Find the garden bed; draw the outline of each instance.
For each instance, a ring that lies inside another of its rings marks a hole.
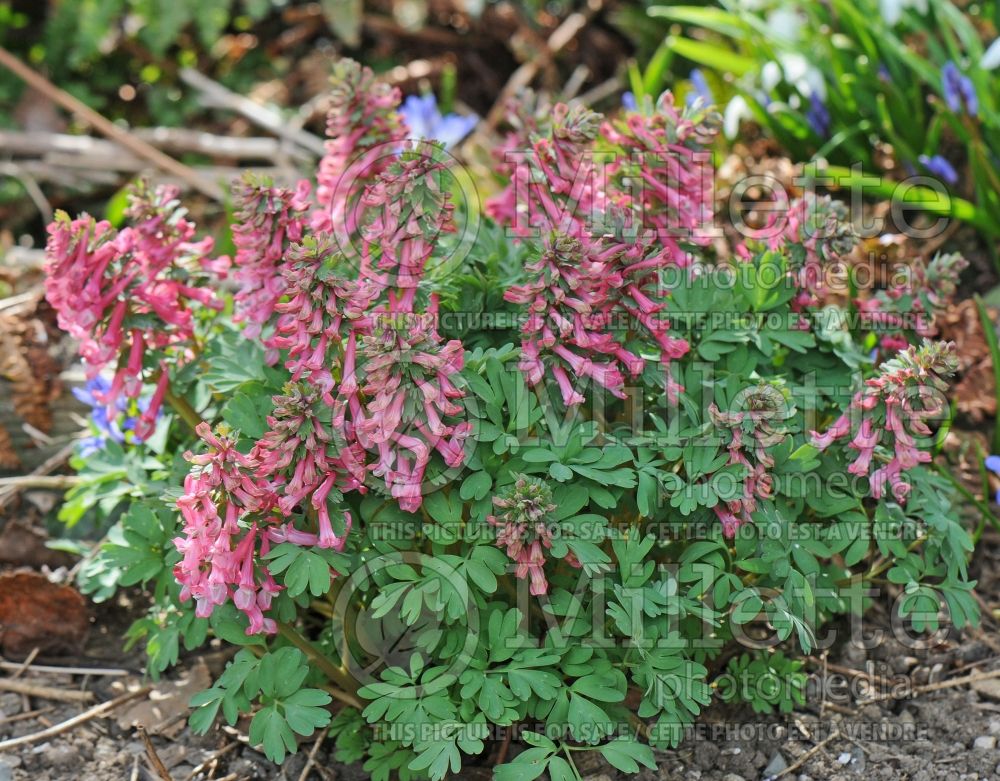
[[[1000,646],[995,615],[1000,612],[1000,536],[986,532],[975,567],[985,616],[982,630],[951,632],[926,648],[908,648],[891,639],[867,652],[837,643],[827,657],[828,697],[821,696],[822,656],[811,657],[808,705],[788,715],[760,717],[745,706],[716,705],[707,711],[690,737],[676,750],[659,753],[660,771],[642,771],[641,781],[680,779],[711,781],[759,781],[784,771],[783,778],[822,781],[932,781],[936,779],[983,781],[1000,776],[1000,677],[971,684],[949,685],[951,681],[971,675],[1000,671]],[[118,720],[134,703],[59,736],[0,754],[0,781],[115,781],[157,778],[138,732]],[[153,746],[175,781],[210,779],[238,781],[299,781],[311,755],[316,765],[305,778],[311,781],[362,781],[369,776],[358,766],[338,763],[325,740],[314,754],[309,744],[279,768],[246,744],[245,729],[216,730],[204,736],[195,735],[177,718],[164,726],[168,736],[152,735]],[[135,616],[129,607],[111,603],[99,607],[83,653],[44,660],[62,666],[123,668],[128,676],[65,676],[27,671],[25,679],[53,687],[94,692],[98,703],[121,695],[124,687],[142,686],[143,653],[124,653],[119,639]],[[31,710],[46,708],[44,718],[2,723],[24,711],[20,695],[0,692],[0,740],[33,734],[80,713],[85,707],[31,698]],[[159,696],[175,694],[175,685],[203,666],[217,676],[224,656],[193,654],[165,676]],[[942,685],[938,690],[858,705],[858,700],[878,691],[901,691],[904,679],[913,686]],[[868,613],[864,631],[892,633],[883,604]],[[597,764],[582,769],[589,781],[628,778],[609,766]],[[487,780],[490,776],[488,764],[464,768],[462,778]],[[190,775],[201,763],[208,763],[195,777]],[[155,706],[156,698],[136,700]],[[892,683],[881,687],[879,677]]]

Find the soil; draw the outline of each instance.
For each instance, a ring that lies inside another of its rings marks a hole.
[[[676,751],[659,752],[657,772],[645,771],[635,778],[716,781],[754,781],[778,777],[791,780],[974,781],[1000,778],[1000,677],[923,692],[920,687],[1000,669],[1000,635],[994,613],[1000,597],[1000,537],[986,535],[973,563],[985,616],[980,629],[944,632],[929,642],[903,642],[891,637],[886,606],[878,603],[866,617],[864,635],[880,630],[889,638],[867,651],[850,642],[836,642],[827,655],[825,688],[822,656],[811,658],[808,704],[791,714],[755,715],[747,707],[713,706],[704,713],[697,727]],[[235,781],[300,779],[310,745],[278,767],[246,744],[246,725],[215,729],[206,736],[194,736],[185,725],[185,714],[165,701],[172,692],[186,699],[185,679],[219,674],[227,656],[219,649],[186,657],[150,699],[156,719],[146,710],[153,746],[174,781],[187,781],[197,765],[210,763],[198,777]],[[106,718],[94,719],[62,735],[0,754],[0,781],[155,781],[143,742],[135,729],[123,723],[124,706]],[[142,654],[122,651],[120,639],[135,609],[122,603],[101,605],[84,650],[76,656],[34,661],[79,666],[117,666],[132,671],[129,676],[84,678],[27,672],[22,678],[46,685],[90,690],[100,703],[122,693],[124,686],[142,684]],[[36,698],[24,703],[20,694],[0,693],[0,740],[34,733],[77,714],[88,705],[52,703]],[[366,779],[367,775],[358,765],[346,766],[333,761],[331,747],[321,744],[309,776],[313,781]],[[588,781],[614,781],[625,776],[596,760],[579,767]],[[463,771],[462,778],[489,779],[488,761]],[[876,693],[898,695],[915,687],[915,695],[859,704]],[[28,709],[48,708],[36,718],[5,722]]]

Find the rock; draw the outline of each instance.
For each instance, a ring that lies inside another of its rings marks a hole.
[[[994,700],[1000,700],[1000,679],[993,678],[975,681],[971,683],[971,688],[981,695]]]
[[[747,781],[744,777],[735,773],[728,773],[723,777],[723,781]]]
[[[35,528],[31,523],[19,518],[11,518],[0,533],[0,563],[18,566],[25,566],[38,569],[45,565],[52,569],[72,563],[73,559],[69,554],[53,550],[47,546],[48,536],[43,530]],[[46,492],[51,499],[52,493]]]
[[[0,693],[0,716],[7,717],[15,715],[21,712],[22,706],[22,702],[21,695],[13,693]]]
[[[980,641],[973,641],[962,646],[958,650],[958,655],[960,660],[965,663],[969,663],[979,661],[988,657],[990,653],[990,648],[984,643]]]
[[[973,744],[973,748],[979,750],[992,750],[996,748],[997,744],[997,737],[994,735],[985,735],[976,738]]]
[[[841,765],[847,765],[852,760],[852,755],[848,752],[842,752],[837,758],[837,763]]]
[[[991,720],[989,723],[989,730],[990,734],[1000,734],[1000,720]]]
[[[866,768],[866,755],[860,747],[854,747],[851,752],[851,765],[853,770],[858,773],[863,773]]]
[[[44,756],[46,764],[52,767],[68,767],[79,766],[82,762],[79,752],[74,746],[62,744],[54,747],[47,751]]]
[[[715,765],[718,754],[718,748],[714,745],[705,741],[701,741],[696,744],[694,754],[694,758],[699,767],[705,770],[712,769]]]
[[[20,757],[14,755],[0,754],[0,781],[12,781],[13,777],[13,770],[21,765],[22,761]]]
[[[787,769],[788,764],[781,752],[775,752],[762,773],[765,778],[772,778]]]

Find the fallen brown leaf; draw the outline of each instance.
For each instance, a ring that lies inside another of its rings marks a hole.
[[[61,652],[79,652],[89,628],[89,618],[86,600],[72,587],[55,584],[39,573],[27,570],[0,575],[0,649],[6,654],[23,656],[37,646],[42,653]]]
[[[150,734],[161,734],[177,723],[183,724],[183,718],[189,711],[189,700],[195,694],[211,686],[212,677],[205,662],[200,659],[178,679],[160,681],[150,692],[147,698],[137,701],[119,713],[117,720],[120,727],[125,730],[140,726],[144,727]]]

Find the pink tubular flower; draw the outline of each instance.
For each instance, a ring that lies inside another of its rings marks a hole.
[[[880,349],[883,355],[890,356],[910,345],[905,331],[911,331],[921,338],[929,338],[937,334],[936,317],[946,309],[956,291],[961,272],[968,266],[968,262],[959,253],[937,254],[928,264],[919,258],[912,259],[906,267],[906,274],[901,278],[896,274],[895,284],[878,294],[868,306],[876,308],[882,316],[879,324],[885,332],[880,339]]]
[[[504,295],[508,301],[525,304],[532,314],[523,328],[521,369],[532,384],[540,381],[544,370],[539,360],[541,349],[551,352],[555,358],[551,371],[559,386],[566,406],[583,402],[583,396],[576,391],[565,369],[578,378],[589,377],[617,396],[623,396],[624,377],[617,365],[623,356],[633,359],[627,370],[633,373],[642,363],[622,348],[605,329],[600,313],[607,307],[609,300],[607,283],[604,274],[605,264],[586,257],[584,243],[571,237],[551,235],[546,240],[542,256],[525,267],[533,279],[523,285],[510,287]]]
[[[529,593],[537,597],[548,592],[548,583],[544,572],[545,550],[551,548],[552,530],[550,526],[553,521],[550,515],[556,510],[551,491],[544,482],[524,475],[518,475],[515,484],[502,495],[493,498],[496,514],[487,517],[487,521],[498,529],[495,542],[498,547],[505,548],[508,556],[515,562],[515,573],[518,578],[530,580]],[[575,561],[568,558],[572,565]]]
[[[855,462],[849,466],[848,471],[853,474],[863,476],[868,474],[871,461],[881,433],[873,427],[871,418],[863,420],[849,447],[858,451],[858,456]]]
[[[858,243],[858,238],[844,204],[827,196],[817,196],[813,194],[790,200],[782,193],[781,197],[771,204],[766,225],[751,232],[751,240],[737,245],[735,251],[737,257],[745,261],[751,259],[756,251],[764,249],[786,253],[788,257],[788,280],[797,290],[791,304],[793,312],[802,312],[808,308],[821,305],[829,291],[828,279],[829,263],[840,259],[849,254]],[[793,245],[801,247],[805,252],[788,253],[787,248]],[[808,321],[800,319],[798,327],[802,330],[808,330]]]
[[[260,632],[274,633],[277,629],[274,620],[263,616],[261,604],[269,605],[277,586],[261,564],[261,576],[256,575],[254,556],[258,530],[257,521],[249,521],[249,531],[241,522],[252,517],[261,518],[273,509],[275,498],[264,482],[254,477],[258,462],[251,456],[242,454],[235,448],[236,440],[224,430],[214,434],[205,422],[197,426],[197,433],[210,448],[206,453],[195,455],[189,452],[184,455],[196,468],[185,478],[185,493],[177,502],[184,522],[183,535],[174,540],[174,545],[183,557],[174,569],[174,575],[182,587],[181,600],[195,599],[197,616],[208,617],[216,607],[231,599],[250,620],[248,635]],[[268,593],[263,598],[257,594],[262,590]]]
[[[97,221],[86,215],[72,221],[62,211],[48,228],[49,238],[46,250],[46,296],[57,313],[59,325],[78,340],[89,379],[114,363],[117,368],[109,389],[101,400],[111,410],[121,396],[137,399],[143,387],[161,367],[161,359],[167,351],[180,352],[182,362],[195,330],[192,311],[199,306],[220,309],[222,304],[202,281],[207,264],[217,268],[226,264],[207,261],[213,245],[210,238],[194,241],[195,228],[177,202],[178,188],[162,186],[151,192],[143,182],[132,191],[126,214],[135,225],[117,232],[107,221]],[[151,402],[140,423],[148,435],[167,389],[165,375],[161,375]]]
[[[302,498],[312,493],[311,506],[317,510],[319,534],[296,529],[291,521],[280,522],[276,516],[290,514],[292,508],[285,506],[290,486],[270,474],[281,462],[300,453],[317,429],[316,420],[301,411],[309,404],[309,397],[292,392],[276,404],[277,418],[271,418],[272,432],[249,455],[236,449],[237,438],[223,427],[214,433],[205,422],[195,429],[209,449],[202,454],[185,453],[185,458],[195,467],[185,480],[185,493],[177,502],[184,523],[182,535],[173,541],[182,558],[173,571],[182,588],[181,600],[194,599],[198,616],[208,617],[216,607],[230,600],[249,618],[248,634],[277,632],[276,621],[264,615],[279,587],[262,561],[273,541],[342,549],[346,538],[334,534],[327,504],[341,474],[337,461],[321,462],[330,472],[317,477],[313,466],[309,470],[296,468],[299,479],[312,482],[302,490]],[[345,512],[345,530],[350,531],[351,517]],[[310,453],[324,452],[319,447]]]
[[[635,213],[643,226],[653,228],[674,263],[680,266],[688,266],[688,257],[681,244],[707,245],[712,237],[706,229],[712,225],[714,168],[709,148],[721,125],[718,114],[698,106],[677,107],[672,94],[666,91],[658,100],[650,116],[635,110],[602,125],[602,136],[616,148],[617,154],[608,172],[612,181],[611,198],[616,204]]]
[[[335,382],[332,373],[344,332],[348,333],[355,325],[351,322],[362,318],[377,299],[381,290],[364,278],[358,279],[355,270],[348,265],[328,237],[320,239],[307,238],[301,245],[294,245],[287,253],[281,270],[285,297],[275,307],[274,335],[269,342],[269,346],[289,351],[285,365],[292,373],[292,381],[305,379],[323,393],[326,403],[332,405]]]
[[[313,230],[345,236],[354,236],[359,225],[358,202],[365,186],[392,160],[394,147],[405,139],[406,131],[397,111],[401,96],[398,89],[376,79],[372,71],[351,60],[343,59],[335,63],[331,96],[332,107],[328,115],[326,152],[319,165],[316,196],[319,206],[310,217]]]
[[[380,451],[380,464],[372,471],[383,478],[388,491],[399,499],[402,509],[415,510],[421,505],[420,486],[432,453],[437,450],[449,468],[460,466],[465,457],[463,442],[472,430],[466,422],[446,422],[464,411],[455,401],[463,395],[448,378],[461,370],[463,362],[462,344],[455,340],[444,344],[432,326],[430,318],[399,313],[362,338],[359,351],[364,375],[361,391],[367,400],[356,419],[356,437],[363,447]]]
[[[245,334],[251,338],[258,336],[262,325],[270,319],[283,290],[283,280],[278,266],[290,243],[301,241],[309,205],[310,184],[302,180],[295,190],[277,187],[247,175],[235,189],[234,196],[238,206],[233,231],[233,240],[237,249],[235,279],[240,288],[235,297],[235,321],[247,323]]]
[[[505,299],[524,306],[528,315],[522,328],[521,369],[530,385],[537,385],[550,375],[567,407],[584,401],[580,386],[587,383],[624,398],[625,377],[639,375],[645,366],[639,352],[658,353],[668,375],[667,388],[672,397],[680,388],[669,374],[669,361],[686,353],[688,343],[669,332],[670,324],[662,315],[665,303],[660,274],[663,268],[682,259],[675,241],[664,241],[653,229],[641,224],[643,203],[605,185],[602,178],[607,172],[592,146],[602,123],[599,116],[586,110],[558,105],[551,112],[551,122],[531,135],[531,147],[503,168],[511,173],[512,182],[502,194],[488,202],[487,211],[521,235],[541,234],[541,254],[526,266],[527,280],[506,290]],[[614,131],[615,142],[625,143],[625,132]],[[639,326],[634,330],[625,324],[634,322]],[[661,130],[672,121],[664,118]]]
[[[859,454],[847,470],[852,474],[869,477],[871,496],[876,499],[883,498],[887,484],[895,500],[904,504],[912,488],[903,473],[919,464],[931,462],[931,452],[919,448],[914,433],[927,438],[932,433],[927,421],[939,416],[943,408],[942,393],[947,386],[943,378],[958,369],[953,343],[925,341],[921,347],[909,347],[881,365],[879,374],[865,382],[865,387],[854,395],[850,406],[861,422],[848,446]],[[825,449],[850,435],[851,425],[848,415],[842,415],[825,434],[812,433],[812,442],[818,448]],[[878,448],[880,441],[885,441],[888,455],[883,455]],[[872,471],[872,465],[877,459],[883,464]]]
[[[310,507],[319,528],[317,544],[338,548],[344,544],[329,516],[342,491],[362,490],[374,476],[405,510],[416,511],[421,505],[426,472],[436,454],[449,469],[462,465],[472,425],[458,419],[463,394],[453,379],[461,371],[464,351],[460,341],[444,342],[436,331],[437,301],[420,290],[440,236],[455,229],[439,148],[428,144],[418,150],[402,141],[394,107],[399,94],[376,81],[369,70],[342,63],[329,124],[331,139],[320,173],[319,212],[312,214],[310,236],[301,225],[303,189],[295,195],[276,190],[248,192],[257,221],[238,230],[247,259],[237,258],[253,282],[244,288],[244,302],[255,302],[254,328],[266,328],[265,344],[275,352],[282,351],[294,386],[275,399],[275,414],[268,420],[271,429],[253,451],[260,460],[260,471],[278,495],[278,510],[287,515],[297,508]],[[300,532],[269,532],[269,539],[303,539]],[[272,279],[280,267],[280,282]]]
[[[752,522],[751,513],[756,510],[758,500],[770,498],[773,488],[773,478],[767,470],[774,466],[774,459],[768,452],[768,448],[781,442],[787,436],[779,424],[787,416],[786,402],[780,389],[773,385],[762,383],[758,386],[740,394],[741,406],[738,410],[722,411],[714,403],[709,406],[709,416],[718,431],[729,436],[727,447],[729,454],[728,465],[741,465],[746,468],[742,495],[728,501],[720,501],[713,509],[721,524],[725,537],[733,537],[741,526]]]

